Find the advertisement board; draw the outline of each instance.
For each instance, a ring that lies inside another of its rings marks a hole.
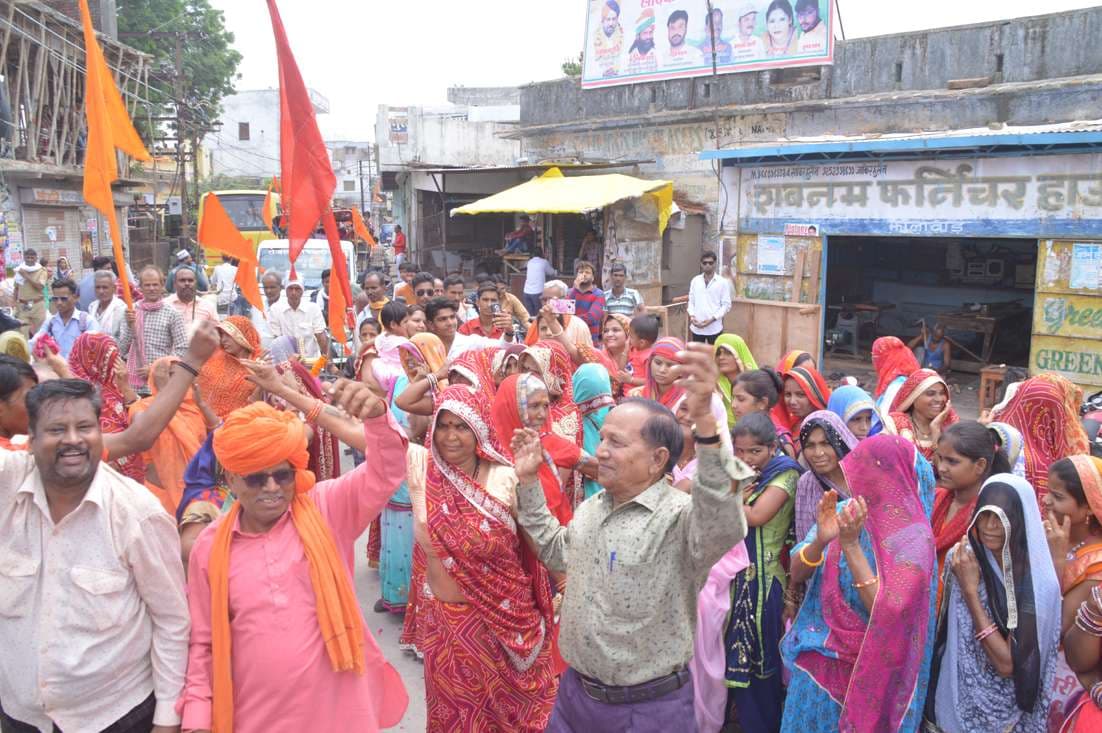
[[[832,0],[713,0],[710,23],[707,0],[589,0],[585,39],[582,87],[591,89],[640,82],[787,67],[830,64],[833,60]]]

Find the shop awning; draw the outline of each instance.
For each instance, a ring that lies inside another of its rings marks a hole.
[[[488,213],[506,213],[583,214],[596,211],[623,200],[646,197],[653,200],[659,212],[659,232],[664,231],[672,211],[673,201],[672,181],[642,179],[620,174],[565,177],[558,168],[550,168],[542,175],[524,183],[480,200],[452,209],[451,214],[473,215]]]

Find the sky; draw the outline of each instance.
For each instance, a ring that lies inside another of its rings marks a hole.
[[[331,112],[318,118],[326,139],[373,140],[376,112],[380,103],[395,106],[445,104],[450,86],[509,86],[561,77],[561,63],[580,54],[585,32],[587,0],[549,0],[544,4],[526,0],[423,0],[392,2],[381,0],[278,0],[280,12],[306,84],[329,98]],[[1035,0],[923,0],[917,5],[876,0],[838,0],[847,39],[1003,19],[1037,14],[1041,8]],[[236,85],[239,90],[276,88],[278,77],[271,27],[264,0],[211,0],[211,4],[224,12],[227,29],[235,34],[235,46],[243,56]],[[1045,13],[1098,5],[1097,0],[1050,0],[1042,6]],[[906,13],[905,8],[921,6],[921,12]]]

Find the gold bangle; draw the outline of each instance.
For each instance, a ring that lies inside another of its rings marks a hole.
[[[810,567],[817,567],[821,565],[825,562],[825,551],[821,556],[818,561],[813,563],[806,558],[805,551],[808,545],[804,545],[799,551],[798,555],[804,564]]]
[[[316,400],[314,405],[305,417],[305,422],[312,424],[314,423],[321,413],[324,407],[324,403],[320,399]]]
[[[852,587],[855,589],[860,589],[871,586],[877,583],[879,579],[877,576],[874,576],[870,579],[865,581],[852,583]]]

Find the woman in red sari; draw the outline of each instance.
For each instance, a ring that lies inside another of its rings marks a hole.
[[[76,340],[69,354],[69,368],[73,377],[87,381],[98,386],[102,402],[100,417],[101,430],[105,433],[121,433],[129,427],[130,421],[127,407],[130,402],[135,402],[138,396],[130,391],[130,399],[123,395],[122,389],[127,387],[125,367],[122,362],[119,350],[115,342],[110,336],[100,333],[83,333]],[[143,485],[146,477],[146,466],[140,454],[135,454],[112,461],[110,465],[121,473]]]
[[[415,535],[428,555],[427,582],[429,593],[422,600],[420,644],[424,653],[428,730],[461,733],[508,733],[515,731],[543,731],[549,720],[558,686],[552,665],[552,606],[550,578],[519,532],[515,521],[516,475],[499,448],[488,417],[489,404],[466,386],[452,385],[441,394],[428,438],[431,455],[427,468],[424,501],[426,522],[419,528],[415,507]]]
[[[992,419],[1008,424],[1020,431],[1024,439],[1025,477],[1035,490],[1043,508],[1044,497],[1047,492],[1049,469],[1054,462],[1062,458],[1089,453],[1089,442],[1082,428],[1078,411],[1082,400],[1082,391],[1063,376],[1046,373],[1023,381],[1005,407],[992,415]]]
[[[580,447],[583,441],[583,433],[580,413],[573,399],[572,378],[575,367],[565,347],[556,341],[540,341],[526,349],[521,359],[521,370],[531,373],[540,378],[547,388],[551,398],[550,416],[552,432],[573,442]]]
[[[498,385],[503,379],[494,369],[495,358],[502,350],[499,346],[468,350],[462,354],[449,365],[449,384],[466,384],[484,396],[487,400],[492,401]]]
[[[891,406],[889,418],[885,422],[885,432],[893,433],[913,442],[924,457],[933,463],[939,438],[942,430],[957,422],[959,418],[952,407],[947,383],[935,370],[920,369],[907,378],[897,394]]]
[[[814,411],[826,410],[831,396],[831,391],[822,375],[810,364],[805,362],[800,366],[793,367],[784,372],[779,372],[783,382],[783,392],[779,401],[771,410],[770,414],[782,445],[792,445],[798,455],[801,441],[795,440],[804,419]]]
[[[921,368],[912,350],[898,337],[879,337],[873,344],[871,352],[873,366],[877,374],[877,384],[874,396],[882,413],[886,412],[890,407],[898,391],[907,377]]]

